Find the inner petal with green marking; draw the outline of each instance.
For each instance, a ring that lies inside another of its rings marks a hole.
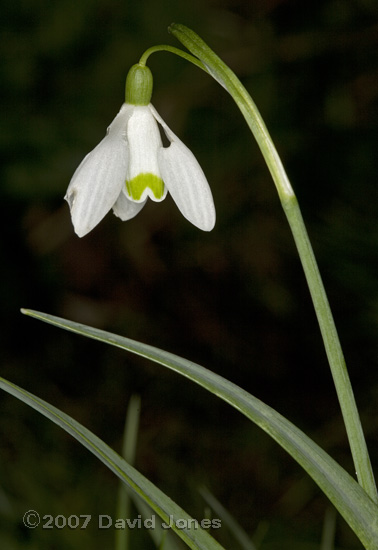
[[[130,180],[126,180],[126,188],[127,194],[132,201],[139,202],[143,201],[148,197],[155,201],[160,202],[166,197],[166,191],[163,180],[155,174],[149,173],[141,173]]]

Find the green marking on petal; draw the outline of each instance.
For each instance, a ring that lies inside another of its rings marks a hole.
[[[126,186],[127,192],[130,198],[136,201],[140,200],[145,190],[148,189],[151,191],[157,201],[164,199],[164,184],[162,179],[155,175],[150,173],[142,173],[128,181],[126,179]]]

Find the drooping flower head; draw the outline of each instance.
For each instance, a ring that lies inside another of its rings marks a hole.
[[[151,71],[144,65],[138,64],[131,67],[126,80],[126,91],[125,102],[117,115],[108,128],[105,138],[86,156],[73,175],[65,197],[70,207],[72,220],[75,231],[79,237],[86,235],[100,222],[110,209],[123,221],[131,219],[142,209],[148,198],[158,202],[162,201],[169,192],[181,212],[189,221],[202,230],[209,231],[215,226],[215,210],[212,195],[204,173],[192,153],[167,126],[151,103],[153,81]],[[159,123],[170,143],[168,147],[163,146],[158,124]]]

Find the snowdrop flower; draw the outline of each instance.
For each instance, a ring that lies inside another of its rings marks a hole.
[[[70,207],[72,221],[75,231],[79,237],[86,235],[100,222],[110,209],[123,221],[133,218],[144,206],[148,198],[158,202],[162,201],[169,192],[181,212],[192,224],[205,231],[210,231],[215,225],[215,210],[212,195],[205,176],[193,154],[167,126],[150,102],[152,91],[152,75],[148,67],[137,64],[129,70],[126,82],[126,100],[115,118],[108,128],[105,138],[86,156],[73,175],[65,197]],[[168,147],[163,146],[158,124],[159,123],[170,143]]]

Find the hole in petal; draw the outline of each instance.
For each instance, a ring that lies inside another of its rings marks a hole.
[[[66,194],[65,199],[68,203],[71,210],[74,204],[76,195],[76,191],[74,190],[72,190],[69,195],[67,194]]]

